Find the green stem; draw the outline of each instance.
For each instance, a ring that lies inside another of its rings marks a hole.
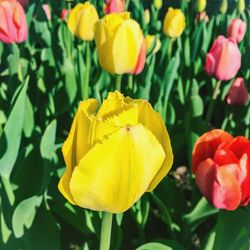
[[[85,67],[86,65],[85,70],[84,81],[84,85],[83,90],[84,90],[82,94],[83,100],[85,100],[89,98],[89,83],[90,69],[91,65],[90,50],[89,42],[86,42],[86,54]]]
[[[171,218],[170,214],[167,208],[164,204],[158,197],[157,195],[156,195],[152,192],[151,194],[153,199],[158,206],[161,211],[163,216],[166,223],[169,227],[170,232],[173,239],[176,239],[176,237],[174,229],[174,225]]]
[[[133,76],[134,75],[130,74],[128,76],[128,88],[129,90],[133,90]]]
[[[213,94],[209,104],[207,113],[206,118],[206,122],[209,123],[211,119],[211,118],[214,108],[216,101],[217,98],[220,92],[221,81],[217,81],[216,86],[215,86]]]
[[[121,85],[122,75],[117,75],[116,78],[116,90],[121,91]]]
[[[101,232],[100,249],[101,250],[109,250],[110,248],[111,233],[112,227],[112,213],[103,212],[102,223]]]
[[[168,57],[169,61],[170,61],[172,53],[173,47],[173,46],[175,39],[171,38],[170,39],[168,47]]]
[[[72,57],[72,36],[70,31],[67,27],[66,32],[67,32],[66,37],[67,38],[66,43],[67,43],[66,46],[68,57],[70,60]],[[70,12],[71,11],[71,7],[72,1],[70,0],[65,1],[67,2],[67,10]]]

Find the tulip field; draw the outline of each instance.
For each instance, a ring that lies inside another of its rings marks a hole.
[[[250,2],[243,0],[178,0],[163,1],[159,0],[0,0],[0,250],[194,250],[250,250],[250,244],[250,11]]]

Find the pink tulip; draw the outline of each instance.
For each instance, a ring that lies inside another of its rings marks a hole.
[[[47,4],[43,4],[42,7],[46,15],[47,19],[47,20],[51,20],[51,10],[49,5]]]
[[[0,0],[0,41],[1,41],[8,44],[13,43],[20,43],[26,40],[27,38],[28,33],[28,29],[27,22],[24,10],[21,4],[16,0]]]
[[[29,5],[29,0],[18,0],[21,5],[25,8]]]
[[[240,77],[237,77],[231,86],[227,95],[226,100],[228,105],[243,105],[247,103],[248,99],[248,91],[245,85],[244,79]]]
[[[244,38],[246,31],[246,26],[247,28],[246,22],[245,22],[240,19],[233,19],[228,27],[227,32],[228,37],[231,37],[235,38],[238,43]]]
[[[69,10],[67,9],[62,9],[61,14],[61,20],[63,21],[67,21],[68,13],[69,15]]]
[[[116,13],[119,12],[124,12],[125,10],[125,0],[105,0],[106,4],[106,6],[104,10],[105,15],[106,14],[116,12]]]
[[[219,80],[223,81],[224,80],[229,80],[233,78],[237,73],[241,65],[241,55],[235,39],[233,38],[226,38],[223,36],[219,36],[214,42],[212,47],[208,54],[206,56],[206,62],[205,69],[207,74],[215,77]]]

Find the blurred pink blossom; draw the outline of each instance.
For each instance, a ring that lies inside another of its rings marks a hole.
[[[227,95],[226,100],[227,104],[230,105],[243,105],[247,103],[248,99],[248,91],[245,85],[244,79],[240,77],[239,77],[235,79],[235,80],[232,84]]]
[[[227,36],[235,38],[238,43],[244,38],[246,31],[247,26],[245,22],[240,19],[233,19],[228,27],[227,32]]]
[[[208,75],[216,77],[217,79],[222,81],[225,80],[229,80],[233,78],[237,73],[241,65],[241,54],[236,42],[237,41],[233,38],[226,38],[223,36],[219,36],[214,42],[210,51],[207,53],[206,58],[205,70]]]

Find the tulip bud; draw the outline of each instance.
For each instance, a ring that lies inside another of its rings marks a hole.
[[[216,77],[220,81],[232,79],[237,73],[241,65],[241,55],[238,47],[236,42],[234,38],[226,38],[223,36],[219,36],[214,42],[211,49],[207,55],[206,56],[206,63],[205,68],[206,72],[208,75]]]
[[[219,9],[220,11],[220,13],[225,14],[227,12],[228,8],[228,1],[226,0],[221,0]]]
[[[144,12],[144,19],[146,24],[149,24],[150,20],[150,12],[147,8]]]
[[[0,41],[1,41],[8,44],[13,43],[19,43],[24,42],[27,38],[28,33],[28,29],[27,22],[24,10],[21,4],[16,0],[1,0],[0,3]]]
[[[162,7],[162,0],[154,0],[154,5],[156,9],[160,10]]]
[[[164,33],[171,38],[178,38],[183,32],[185,28],[186,24],[185,17],[183,13],[180,9],[173,9],[171,6],[168,10],[168,11],[165,16],[163,26]]]
[[[141,29],[139,24],[134,20],[130,18],[130,14],[127,12],[122,13],[113,13],[106,16],[96,23],[95,30],[95,38],[99,59],[100,64],[102,68],[109,72],[113,74],[117,74],[130,73],[139,74],[143,69],[145,63],[146,55],[146,46],[144,37]]]
[[[141,99],[137,100],[127,97],[126,98],[119,92],[117,91],[109,94],[107,98],[100,107],[96,99],[91,99],[81,102],[73,122],[69,135],[63,146],[62,150],[66,166],[66,170],[59,183],[58,188],[65,198],[71,203],[75,205],[97,211],[104,211],[112,213],[120,213],[129,209],[146,192],[151,192],[156,187],[169,171],[173,162],[173,155],[169,136],[165,127],[164,122],[158,113],[154,111],[151,105],[146,101]]]
[[[228,27],[227,32],[227,36],[235,38],[238,43],[244,38],[246,31],[246,22],[245,22],[240,19],[233,19]]]
[[[237,3],[237,9],[239,12],[240,13],[244,11],[245,9],[245,0],[238,0]]]
[[[204,12],[198,13],[197,12],[196,19],[197,22],[203,22],[204,20],[207,24],[209,22],[209,18],[205,11]]]
[[[67,21],[68,16],[69,12],[69,10],[67,9],[62,9],[61,14],[61,20],[63,21]]]
[[[76,36],[85,41],[90,41],[94,39],[94,27],[95,23],[99,20],[99,17],[97,12],[94,6],[89,2],[85,2],[84,4],[79,3],[70,11],[68,19],[68,27],[71,32]]]
[[[206,7],[206,0],[196,0],[196,12],[200,13],[204,11]]]
[[[124,12],[125,10],[125,0],[105,0],[106,4],[106,6],[104,10],[104,14],[115,13]]]
[[[42,7],[44,11],[47,18],[47,20],[51,20],[51,10],[49,5],[47,4],[43,4]]]
[[[248,99],[248,91],[245,85],[244,79],[240,77],[239,77],[235,79],[235,80],[232,84],[227,95],[226,100],[228,105],[244,105],[247,103]]]
[[[159,38],[154,35],[147,35],[146,38],[146,43],[147,51],[151,50],[151,48],[153,45],[154,43],[154,48],[152,48],[152,52],[153,54],[157,53],[160,49],[161,47],[161,43]]]
[[[192,169],[195,176],[197,185],[202,193],[213,206],[220,209],[233,210],[237,209],[240,206],[247,206],[250,200],[250,170],[249,166],[250,152],[250,140],[242,136],[239,136],[234,138],[228,133],[222,130],[215,129],[210,131],[209,131],[202,135],[195,144],[192,156]]]

